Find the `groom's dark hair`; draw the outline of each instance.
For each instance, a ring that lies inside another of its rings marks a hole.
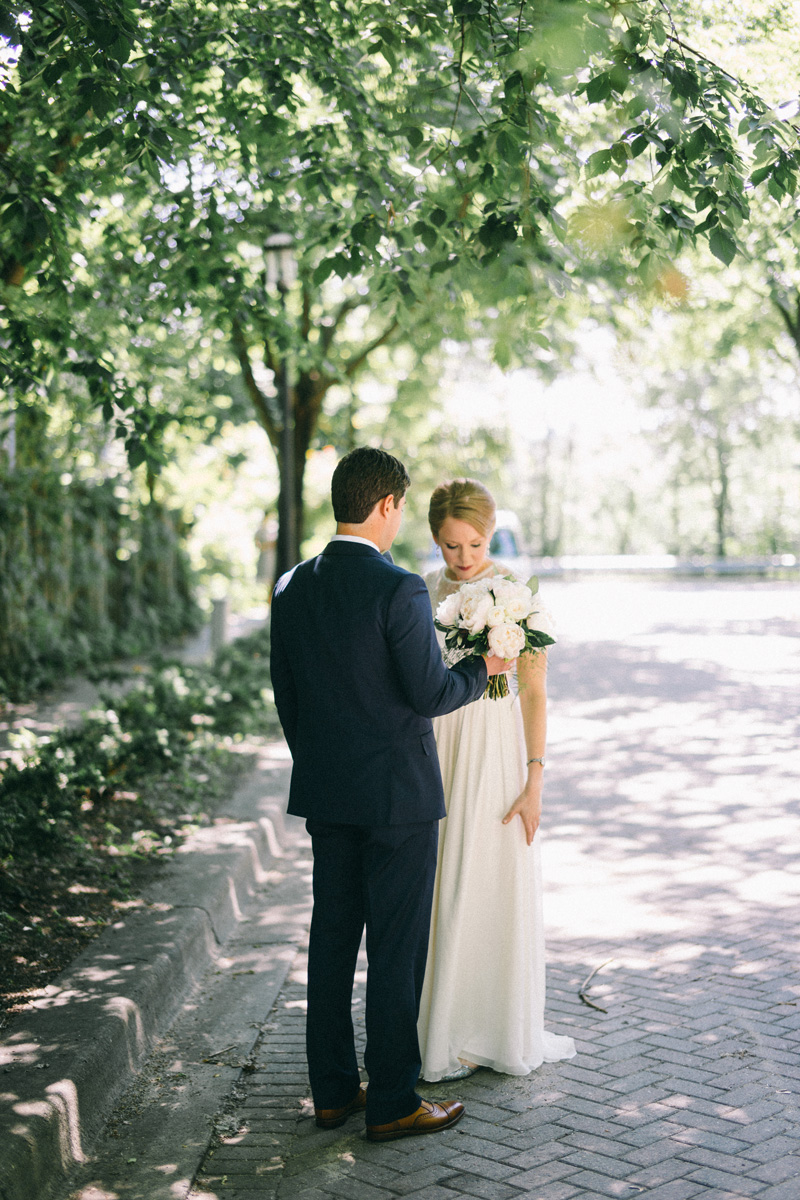
[[[331,492],[334,515],[337,522],[347,524],[363,524],[377,502],[391,494],[396,508],[410,484],[410,478],[403,464],[397,459],[383,450],[370,447],[359,447],[345,455],[336,466],[332,479]]]

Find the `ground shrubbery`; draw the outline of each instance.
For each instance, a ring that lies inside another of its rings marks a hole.
[[[0,957],[6,961],[4,987],[16,993],[47,981],[130,894],[143,872],[170,855],[186,831],[206,819],[216,800],[234,785],[236,775],[245,765],[240,751],[244,737],[277,732],[268,678],[268,635],[266,629],[226,646],[211,665],[192,666],[164,659],[105,692],[100,706],[75,727],[45,738],[23,733],[15,738],[15,748],[0,774]]]
[[[0,474],[0,696],[19,701],[66,674],[121,656],[138,654],[155,645],[167,643],[198,628],[203,618],[194,596],[195,581],[183,543],[184,529],[180,515],[157,502],[142,503],[126,495],[113,479],[93,483],[77,480],[65,483],[57,471],[30,468]]]

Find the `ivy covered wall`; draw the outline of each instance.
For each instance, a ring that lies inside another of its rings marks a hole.
[[[58,473],[34,469],[0,473],[0,698],[18,699],[72,671],[119,656],[137,654],[199,627],[201,617],[194,599],[191,570],[181,542],[180,515],[154,502],[144,504],[117,494],[114,481],[63,483]]]

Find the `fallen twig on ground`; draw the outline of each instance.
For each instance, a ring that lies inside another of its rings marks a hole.
[[[589,984],[593,977],[608,964],[614,961],[613,958],[610,958],[593,969],[579,989],[578,993],[580,1000],[588,1006],[606,1014],[608,1010],[590,999],[585,994]]]

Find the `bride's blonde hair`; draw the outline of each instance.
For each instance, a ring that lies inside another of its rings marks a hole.
[[[444,482],[435,488],[431,497],[428,516],[431,532],[436,538],[444,522],[449,517],[468,523],[482,536],[487,536],[494,528],[496,513],[496,504],[491,494],[485,486],[476,480],[465,478],[458,478]]]

